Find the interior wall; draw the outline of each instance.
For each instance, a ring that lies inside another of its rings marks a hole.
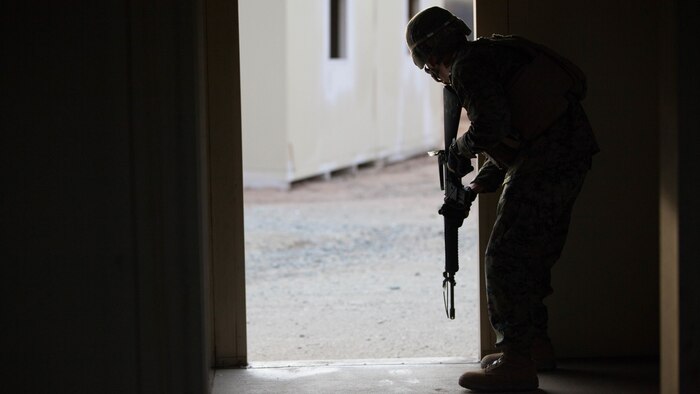
[[[698,91],[700,87],[697,71],[700,67],[700,52],[686,49],[695,47],[695,38],[700,34],[696,16],[700,13],[700,5],[697,1],[685,0],[676,0],[664,3],[660,16],[662,29],[660,50],[661,84],[660,127],[661,167],[661,283],[661,385],[663,393],[689,393],[700,392],[700,311],[699,299],[700,268],[697,263],[700,256],[700,217],[698,213],[697,192],[700,188],[700,180],[697,175],[700,168],[697,152],[700,139],[696,130],[700,120]]]
[[[79,391],[127,392],[136,388],[138,381],[137,286],[131,191],[133,177],[130,168],[128,41],[127,37],[128,17],[124,12],[124,1],[110,1],[101,6],[113,16],[106,20],[87,2],[53,6],[45,4],[37,10],[31,2],[2,6],[2,45],[4,56],[0,66],[3,90],[2,140],[0,147],[2,154],[2,262],[2,353],[3,365],[10,368],[3,373],[3,386],[26,392],[50,392],[71,387]],[[92,365],[116,364],[115,368],[96,368]]]
[[[679,307],[680,302],[679,279],[679,147],[679,57],[683,52],[679,50],[678,1],[672,1],[660,11],[661,28],[660,33],[660,41],[665,44],[660,46],[660,162],[660,180],[659,184],[660,198],[660,336],[660,368],[661,392],[665,394],[678,393],[680,384],[680,330]]]
[[[700,52],[692,49],[697,47],[696,37],[700,36],[700,27],[697,22],[697,18],[700,13],[700,4],[696,1],[681,0],[677,2],[676,10],[678,17],[676,28],[678,63],[678,141],[678,186],[679,260],[678,268],[679,286],[679,353],[680,365],[679,370],[680,392],[685,393],[700,392],[700,264],[700,211],[697,197],[700,190],[700,162],[697,149],[700,145],[700,134],[697,129],[700,124],[700,98],[697,94],[700,90],[700,80],[697,74],[700,69]]]
[[[658,201],[658,94],[657,36],[659,3],[654,0],[614,2],[600,0],[563,2],[557,1],[504,0],[476,3],[477,34],[496,32],[522,35],[551,47],[569,58],[581,67],[588,76],[588,95],[583,103],[597,136],[601,152],[597,155],[575,208],[568,240],[564,253],[553,270],[554,294],[546,301],[550,308],[550,333],[560,356],[658,355]],[[494,31],[490,24],[494,22],[503,31]]]
[[[2,61],[0,67],[3,95],[0,141],[2,193],[0,300],[3,322],[0,327],[3,392],[136,393],[207,392],[206,332],[203,322],[200,156],[201,108],[199,54],[202,21],[199,2],[140,2],[110,0],[104,1],[40,2],[36,1],[4,2],[0,5]]]

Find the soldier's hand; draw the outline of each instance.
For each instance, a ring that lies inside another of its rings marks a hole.
[[[474,198],[476,198],[476,194],[481,193],[485,190],[484,189],[481,185],[476,183],[477,182],[472,182],[471,184],[470,182],[469,188],[475,193]]]
[[[471,163],[470,158],[466,157],[461,154],[457,145],[456,141],[453,141],[448,150],[447,155],[447,166],[448,170],[454,173],[457,177],[461,178],[469,173],[474,169]]]
[[[470,187],[466,187],[464,188],[465,192],[465,210],[464,214],[465,218],[469,215],[470,209],[473,202],[476,198],[478,194],[476,190]]]

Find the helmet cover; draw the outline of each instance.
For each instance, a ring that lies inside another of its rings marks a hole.
[[[448,26],[457,23],[459,34],[469,35],[472,31],[462,20],[455,16],[449,11],[439,7],[435,6],[426,9],[415,15],[408,23],[406,30],[406,39],[414,64],[422,70],[430,54],[421,50],[421,45],[431,38],[437,35]]]

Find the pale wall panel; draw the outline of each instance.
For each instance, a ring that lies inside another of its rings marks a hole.
[[[373,13],[372,4],[368,2],[346,2],[346,54],[344,58],[331,59],[329,55],[329,2],[308,0],[299,2],[288,13],[287,45],[288,49],[288,101],[289,105],[288,134],[290,148],[293,153],[294,179],[309,176],[344,167],[373,158],[372,136],[376,127],[373,115],[373,64],[372,43]]]
[[[241,58],[240,65],[241,70],[242,152],[244,167],[244,182],[253,181],[257,184],[263,185],[276,184],[287,177],[288,167],[288,150],[286,132],[287,95],[285,94],[287,81],[285,56],[287,49],[284,39],[286,32],[286,11],[290,2],[282,0],[247,0],[238,2],[240,19],[239,36]]]
[[[437,147],[442,145],[442,87],[414,65],[405,44],[405,26],[408,21],[408,2],[404,0],[375,2],[377,13],[377,19],[381,21],[376,35],[377,71],[377,104],[376,111],[378,124],[376,137],[378,153],[381,157],[400,158],[406,155],[420,153],[428,147]],[[441,5],[443,1],[426,1],[421,4],[426,8],[433,5]]]
[[[270,186],[287,187],[293,181],[376,160],[399,159],[431,149],[440,144],[442,113],[440,87],[412,64],[406,50],[404,34],[408,11],[406,1],[346,1],[347,49],[345,58],[329,59],[329,33],[330,13],[328,0],[300,0],[288,3],[280,0],[256,1],[240,1],[241,23],[241,57],[243,116],[243,152],[245,183],[248,187]],[[424,6],[442,3],[438,1],[425,1]]]

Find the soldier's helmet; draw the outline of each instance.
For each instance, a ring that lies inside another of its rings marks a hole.
[[[406,40],[414,63],[417,67],[422,69],[435,48],[437,43],[451,37],[457,36],[465,39],[471,33],[471,29],[460,19],[447,10],[435,6],[426,9],[415,15],[408,23],[406,30]]]

